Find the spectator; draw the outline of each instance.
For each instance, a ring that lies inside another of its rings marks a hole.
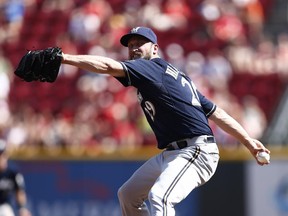
[[[264,9],[262,5],[260,0],[233,0],[235,7],[242,11],[244,15],[242,19],[244,23],[248,26],[248,37],[252,44],[257,44],[261,38],[262,37],[265,18],[264,13]]]
[[[44,12],[59,11],[63,11],[63,12],[72,10],[74,7],[74,1],[72,0],[44,0],[42,5],[42,9]]]
[[[206,58],[206,62],[204,66],[204,72],[203,74],[210,83],[210,86],[214,89],[223,89],[221,88],[227,89],[228,87],[229,81],[232,75],[232,68],[229,61],[226,59],[221,51],[217,49],[213,49],[209,50],[207,55]]]
[[[253,96],[249,95],[243,99],[243,115],[242,119],[243,125],[246,129],[249,134],[254,137],[258,139],[262,137],[264,131],[267,125],[267,122],[265,114],[264,114],[262,109],[260,108],[257,100],[258,99]]]
[[[288,35],[287,33],[283,33],[278,36],[277,41],[278,43],[276,49],[276,64],[277,70],[283,77],[283,78],[285,81],[288,77],[288,60],[287,62],[288,56]]]
[[[163,8],[163,12],[168,15],[169,19],[170,17],[171,27],[173,28],[180,29],[187,28],[188,26],[188,20],[190,19],[191,15],[191,11],[186,1],[184,0],[166,0],[164,3]]]
[[[8,123],[11,113],[10,114],[10,109],[8,101],[9,94],[10,90],[10,86],[12,81],[12,77],[11,75],[12,71],[13,71],[11,62],[5,57],[2,49],[0,49],[0,127],[3,126]]]
[[[126,51],[117,42],[130,25],[136,26],[140,23],[157,29],[164,55],[180,69],[184,71],[195,80],[199,89],[211,98],[218,97],[219,92],[223,95],[229,86],[230,78],[235,73],[251,73],[256,74],[280,72],[284,81],[287,76],[287,39],[285,35],[279,36],[277,48],[268,37],[251,45],[249,31],[246,24],[256,25],[261,29],[265,18],[258,0],[240,0],[224,1],[206,0],[202,1],[148,0],[126,0],[122,3],[115,1],[92,0],[86,1],[79,0],[75,1],[67,0],[60,1],[54,0],[37,1],[33,0],[0,0],[0,46],[6,39],[6,27],[5,6],[23,3],[25,12],[30,4],[36,6],[28,13],[36,26],[38,20],[33,15],[59,10],[69,16],[68,33],[64,34],[53,31],[56,35],[56,44],[66,52],[76,54],[86,53],[98,55],[103,55],[120,60],[126,55]],[[129,142],[135,138],[135,142],[149,143],[153,141],[150,137],[151,131],[145,129],[146,123],[141,121],[142,117],[139,113],[135,112],[135,106],[125,99],[126,92],[122,92],[105,77],[93,76],[67,65],[61,67],[59,78],[52,88],[48,85],[36,83],[29,85],[24,84],[19,81],[9,83],[13,69],[8,71],[0,56],[0,107],[0,128],[13,146],[32,145],[58,146],[65,145],[76,145],[80,142],[85,145],[99,145],[104,139],[106,144],[109,140],[116,145],[120,145],[129,137]],[[129,118],[117,119],[107,115],[108,108],[114,110],[109,105],[111,100],[124,106],[129,114]],[[22,47],[22,41],[9,47],[3,44],[4,57],[10,57],[15,63],[15,56]],[[143,124],[143,137],[129,135],[134,132],[139,133],[129,126],[134,120]],[[117,125],[117,121],[125,121],[126,129],[123,133],[110,125]],[[240,104],[231,99],[230,103],[239,110],[239,118],[243,118]],[[33,44],[38,40],[39,32],[30,32]],[[97,119],[98,124],[84,123],[82,118]],[[219,132],[223,141],[227,144],[231,141]],[[71,92],[72,85],[78,85],[75,91]],[[37,115],[37,110],[44,110],[41,115]],[[7,98],[10,90],[10,105]],[[60,106],[59,101],[63,101],[64,107]],[[27,106],[31,110],[26,114]],[[179,37],[179,30],[184,37]],[[39,129],[42,133],[34,133]],[[80,131],[87,137],[81,136]],[[257,14],[250,13],[256,10]],[[253,24],[253,19],[258,21]]]
[[[75,40],[81,43],[86,43],[92,41],[95,37],[99,36],[102,24],[113,14],[113,10],[109,2],[102,0],[91,0],[86,3],[73,11],[70,19],[69,30]],[[105,8],[105,10],[102,9]]]

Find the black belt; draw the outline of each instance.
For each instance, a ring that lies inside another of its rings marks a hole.
[[[171,142],[166,148],[166,150],[171,150],[182,149],[192,145],[197,141],[197,137],[196,139],[191,138],[193,139],[188,139],[180,140],[175,142],[177,146],[178,147],[174,147],[174,144],[173,146]],[[214,137],[215,136],[206,136],[203,140],[204,143],[216,143],[216,141]],[[191,142],[193,143],[190,143]]]

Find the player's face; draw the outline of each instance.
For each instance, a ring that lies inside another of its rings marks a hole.
[[[153,47],[156,45],[154,44],[145,38],[141,36],[135,36],[131,38],[128,43],[129,59],[131,60],[141,58],[148,59],[148,60],[152,58],[153,52]]]

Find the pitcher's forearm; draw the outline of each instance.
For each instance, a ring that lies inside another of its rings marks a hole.
[[[221,108],[217,107],[217,108],[213,114],[210,118],[212,120],[223,130],[235,138],[240,142],[250,149],[251,147],[251,141],[252,139],[243,127],[233,118],[223,110]]]
[[[121,63],[110,58],[101,56],[83,55],[72,55],[62,53],[62,64],[67,64],[75,66],[84,70],[96,73],[103,74],[107,74],[118,77],[122,77],[126,75],[125,74]]]

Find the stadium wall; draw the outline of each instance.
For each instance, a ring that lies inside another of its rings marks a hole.
[[[131,150],[126,156],[122,153],[112,154],[100,154],[96,157],[77,157],[62,153],[56,157],[43,154],[36,154],[32,157],[14,154],[10,163],[22,172],[25,177],[29,206],[34,216],[120,216],[117,194],[117,190],[144,161],[156,152],[151,149],[143,149],[134,155]],[[288,215],[287,193],[288,189],[288,162],[285,155],[274,158],[269,166],[260,167],[250,158],[246,151],[233,151],[221,150],[221,158],[218,169],[215,175],[206,185],[199,188],[189,195],[185,201],[176,206],[177,216],[208,216],[212,215],[233,216],[283,216]]]

